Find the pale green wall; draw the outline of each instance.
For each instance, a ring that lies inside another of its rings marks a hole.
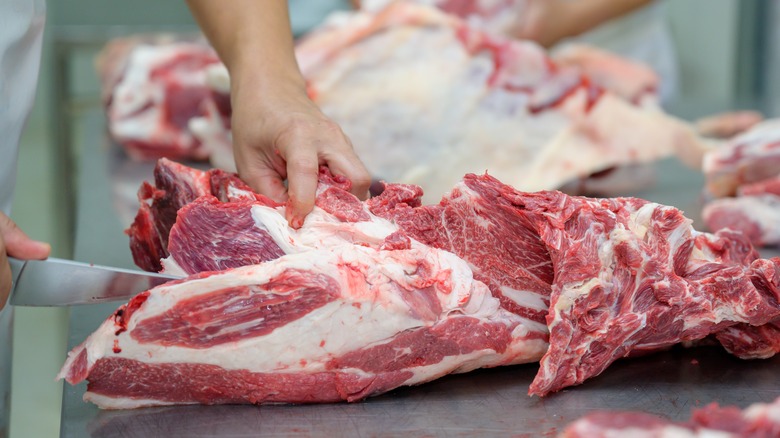
[[[691,112],[697,112],[698,107],[710,107],[714,110],[725,108],[735,98],[737,42],[738,22],[738,0],[670,0],[666,2],[667,12],[678,52],[680,71],[679,95],[676,104]],[[697,108],[688,109],[691,105]]]

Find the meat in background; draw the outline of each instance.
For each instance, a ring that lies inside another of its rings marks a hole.
[[[716,230],[728,228],[741,231],[756,245],[771,246],[780,244],[780,119],[771,119],[758,124],[747,131],[731,139],[723,146],[710,152],[705,156],[703,167],[706,178],[706,188],[709,195],[715,198],[706,204],[702,212],[704,221],[711,230]]]
[[[693,410],[690,421],[677,423],[658,416],[637,412],[597,412],[586,416],[570,424],[559,437],[564,438],[601,438],[625,436],[638,437],[664,437],[697,438],[713,437],[726,438],[767,438],[780,436],[780,398],[771,403],[756,403],[742,410],[734,406],[722,407],[715,403]]]
[[[131,37],[112,41],[103,50],[95,62],[102,84],[102,97],[107,115],[109,132],[112,138],[122,146],[131,158],[141,161],[162,158],[204,160],[209,157],[209,151],[187,126],[192,118],[206,115],[210,108],[206,104],[215,105],[224,98],[216,96],[206,82],[207,67],[219,63],[218,55],[202,38],[177,36],[164,34]]]
[[[702,151],[708,147],[687,124],[664,114],[657,105],[657,77],[648,69],[591,48],[575,47],[552,58],[536,44],[490,35],[456,17],[419,4],[394,3],[371,12],[338,12],[299,43],[296,56],[308,81],[311,98],[343,128],[376,179],[419,184],[426,188],[427,201],[435,201],[455,183],[458,174],[486,171],[524,190],[552,189],[580,181],[595,173],[626,165],[637,165],[675,154],[697,168]],[[184,143],[197,145],[198,156],[208,153],[214,165],[232,170],[227,72],[221,64],[207,65],[205,74],[197,76],[210,84],[213,94],[204,93],[195,115],[182,128]],[[147,119],[134,125],[151,145],[157,132],[166,131]],[[646,187],[652,179],[624,179],[635,187]],[[604,190],[597,193],[612,195],[620,192]],[[619,182],[600,187],[620,186]]]

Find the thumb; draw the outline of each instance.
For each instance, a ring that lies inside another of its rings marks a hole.
[[[37,241],[30,238],[6,215],[0,213],[0,239],[5,243],[5,252],[9,255],[21,259],[44,259],[48,257],[51,251],[50,244]]]

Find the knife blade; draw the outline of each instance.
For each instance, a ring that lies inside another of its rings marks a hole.
[[[96,265],[55,258],[24,261],[9,257],[12,274],[12,286],[9,303],[15,306],[64,306],[101,303],[121,300],[125,301],[139,293],[174,279],[181,278],[168,275]]]

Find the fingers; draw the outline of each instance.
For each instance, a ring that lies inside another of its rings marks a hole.
[[[247,183],[252,189],[258,193],[262,194],[277,202],[282,203],[286,202],[288,197],[287,190],[282,177],[279,172],[261,163],[251,167],[237,166],[239,175],[243,181]]]
[[[334,174],[345,176],[352,181],[352,192],[361,199],[366,199],[370,180],[368,173],[354,152],[351,144],[338,125],[326,117],[307,95],[296,87],[290,90],[283,87],[269,94],[264,94],[262,99],[253,98],[251,94],[236,93],[234,97],[233,128],[234,155],[239,176],[254,190],[278,202],[287,202],[286,216],[291,227],[299,228],[314,206],[320,165],[328,165]]]
[[[30,238],[8,217],[0,212],[0,235],[4,243],[5,247],[4,253],[20,259],[44,259],[48,257],[51,251],[50,245],[47,243],[36,241]]]
[[[338,152],[330,156],[326,157],[326,163],[333,174],[342,175],[349,179],[352,182],[351,193],[362,200],[366,200],[368,196],[368,191],[372,181],[369,173],[363,164],[354,152],[350,146],[348,150]]]
[[[309,121],[286,127],[277,138],[273,150],[278,152],[272,157],[268,157],[268,145],[256,148],[240,147],[236,149],[236,162],[240,177],[255,190],[278,202],[288,202],[287,219],[291,227],[299,228],[314,206],[319,174],[319,165],[324,164],[328,165],[333,173],[347,177],[352,183],[351,192],[362,200],[366,200],[371,180],[368,172],[355,153],[349,140],[335,123],[326,119],[321,119],[314,122]],[[285,176],[287,180],[287,188],[284,184]]]
[[[296,229],[301,227],[306,216],[310,213],[314,206],[315,197],[318,180],[318,170],[319,164],[316,151],[307,147],[302,147],[291,152],[287,158],[288,192],[289,200],[288,198],[287,219],[291,227]]]
[[[32,240],[8,217],[0,212],[0,311],[5,306],[11,287],[12,276],[8,262],[8,255],[23,259],[43,259],[49,256],[50,250],[49,244]]]
[[[763,115],[755,111],[736,111],[732,112],[722,113],[700,119],[695,124],[697,131],[704,136],[718,138],[729,138],[747,130],[763,120]]]

